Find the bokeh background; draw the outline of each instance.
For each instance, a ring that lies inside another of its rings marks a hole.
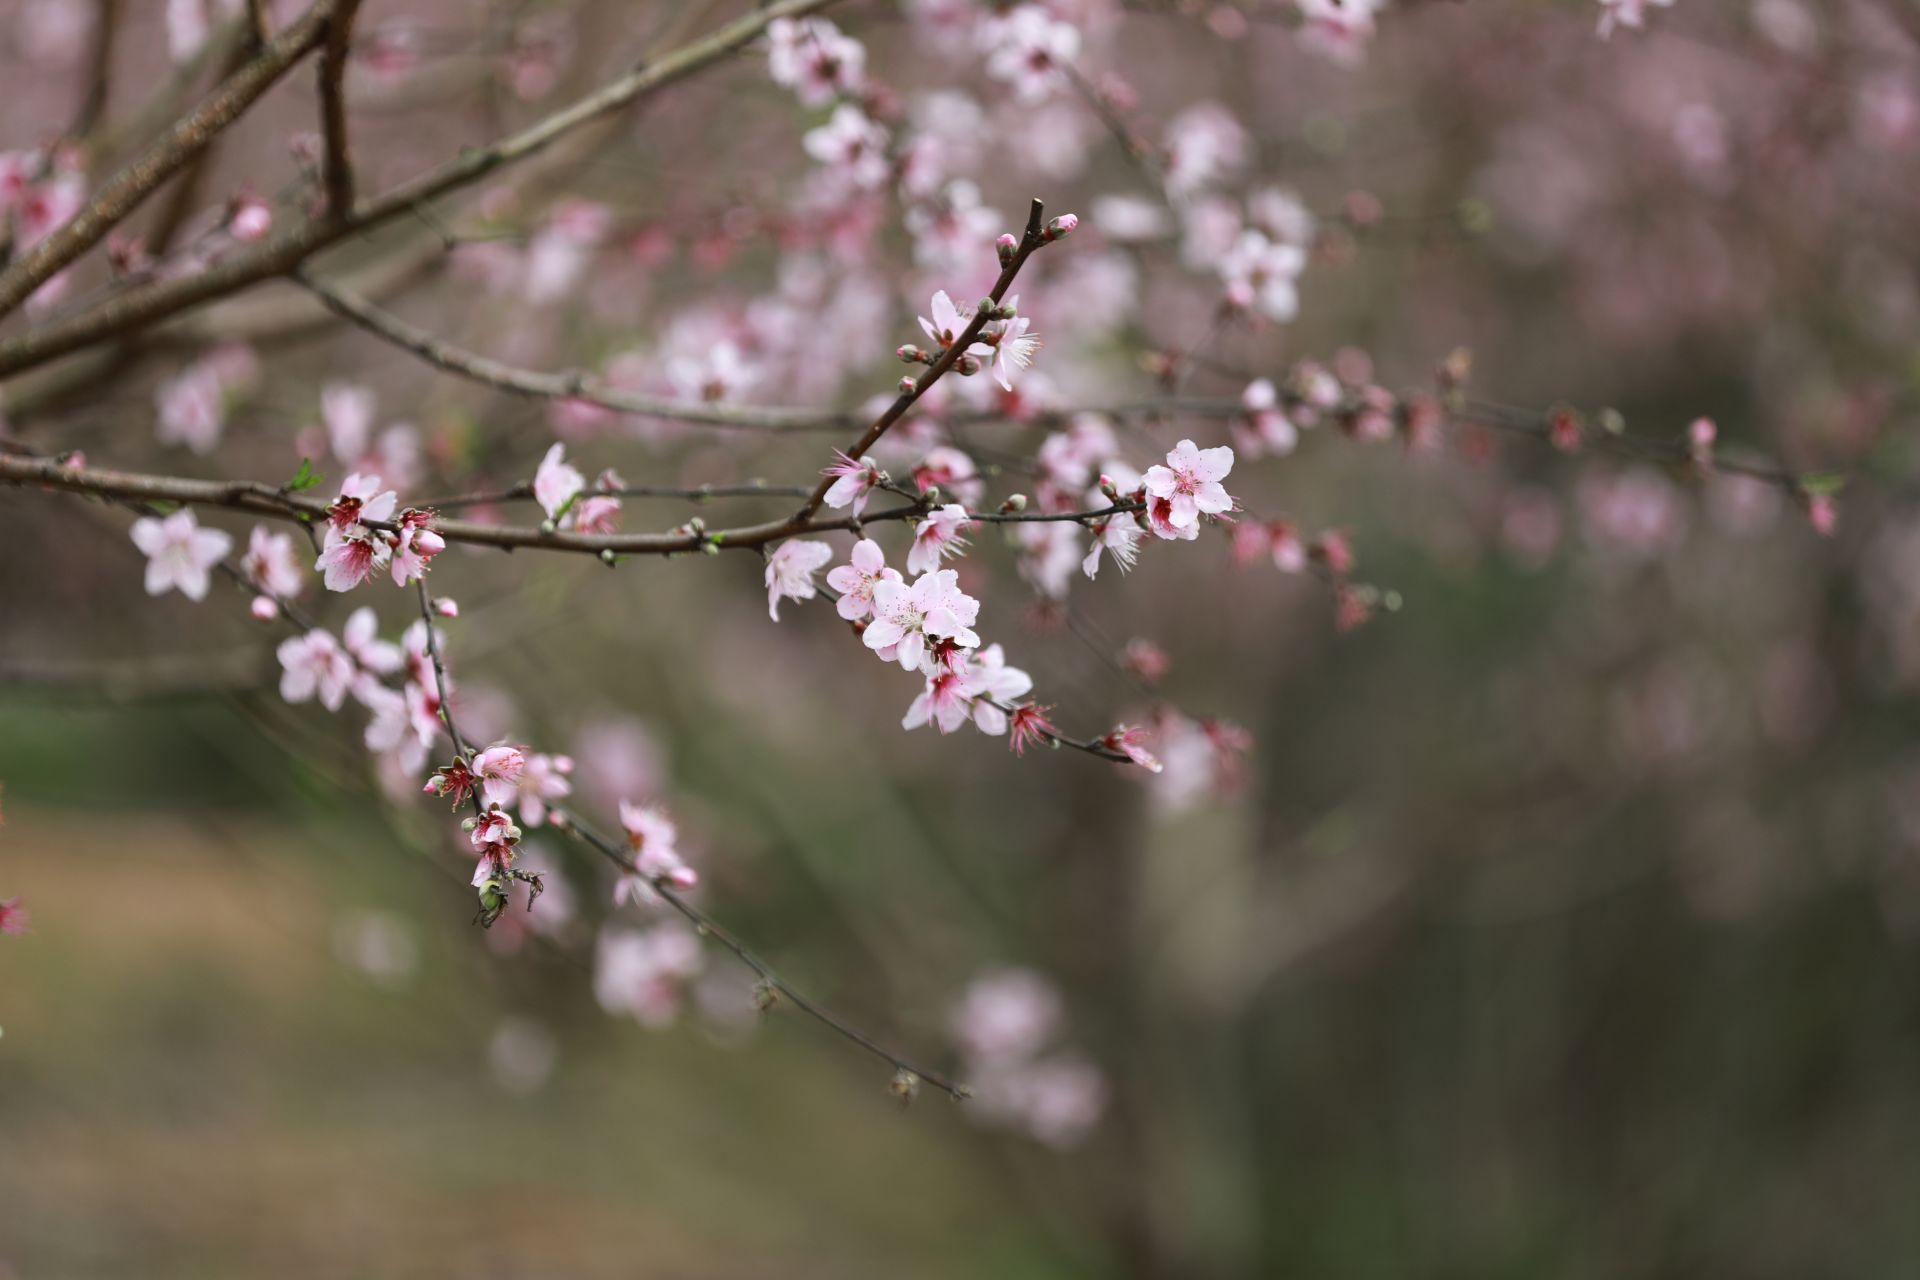
[[[1401,605],[1342,635],[1323,583],[1233,561],[1224,539],[1150,548],[1135,572],[1076,584],[1071,612],[1034,606],[1005,539],[983,530],[961,568],[999,639],[1073,731],[1150,718],[1160,700],[1253,733],[1238,787],[1190,749],[1158,784],[1081,756],[897,728],[913,685],[863,653],[820,601],[770,620],[750,557],[626,563],[449,552],[435,565],[468,732],[574,754],[581,805],[609,828],[621,794],[658,795],[680,820],[712,910],[804,988],[917,1058],[956,1068],[948,1017],[975,978],[1018,965],[1064,994],[1058,1041],[1102,1073],[1098,1123],[1052,1143],[930,1094],[896,1106],[884,1068],[785,1007],[756,1020],[749,974],[715,949],[668,1028],[611,1017],[594,1001],[592,933],[610,909],[603,870],[534,832],[570,913],[474,929],[466,864],[443,810],[381,786],[354,719],[280,701],[270,637],[224,587],[205,605],[143,595],[125,512],[42,494],[0,493],[0,896],[25,899],[33,932],[0,939],[0,1273],[32,1276],[1908,1276],[1920,1267],[1920,522],[1913,453],[1920,52],[1906,2],[1684,1],[1601,43],[1593,4],[1400,4],[1355,67],[1303,48],[1289,8],[1141,4],[1090,12],[1089,64],[1128,80],[1147,136],[1202,100],[1223,103],[1249,135],[1245,173],[1292,188],[1320,222],[1295,324],[1209,331],[1218,283],[1182,264],[1179,242],[1122,242],[1089,213],[1099,196],[1149,189],[1095,117],[1070,98],[1033,111],[994,94],[888,5],[835,8],[890,85],[981,93],[982,199],[1015,212],[1033,192],[1089,221],[1020,286],[1050,343],[1041,363],[1067,404],[1154,394],[1150,354],[1212,334],[1181,375],[1183,394],[1236,397],[1248,377],[1355,348],[1385,386],[1417,390],[1452,348],[1474,351],[1474,394],[1511,405],[1617,407],[1634,433],[1666,442],[1707,414],[1725,448],[1850,477],[1827,539],[1777,489],[1457,428],[1435,454],[1311,433],[1292,457],[1241,461],[1229,485],[1249,509],[1348,534],[1366,579]],[[865,257],[793,285],[791,208],[809,117],[749,53],[596,135],[593,146],[443,211],[470,239],[449,253],[426,227],[395,227],[328,257],[327,271],[464,345],[548,369],[699,345],[704,319],[789,288],[829,298],[810,355],[747,400],[847,405],[891,385],[924,285],[887,207]],[[809,477],[834,438],[595,428],[439,374],[273,286],[155,333],[100,375],[37,374],[7,387],[13,436],[127,469],[279,478],[311,449],[322,383],[355,380],[417,433],[416,494],[524,480],[561,427],[579,464],[658,484]],[[716,7],[369,2],[354,86],[364,185],[375,190],[553,108]],[[61,130],[85,86],[82,3],[0,0],[0,147],[34,146]],[[181,204],[179,244],[204,242],[243,187],[298,217],[287,135],[312,125],[312,77],[296,74],[220,147]],[[218,340],[248,340],[261,369],[211,458],[155,441],[155,391]],[[500,287],[564,193],[615,209],[622,237],[556,298]],[[122,13],[107,120],[137,122],[148,95],[214,60],[170,62],[158,5]],[[1122,437],[1138,464],[1219,421],[1135,422]],[[1040,433],[1017,423],[968,429],[982,457],[1031,455]],[[1151,692],[1113,660],[1137,637],[1172,657]],[[627,528],[668,527],[685,508],[631,502]],[[388,635],[407,625],[409,600],[368,588]],[[789,503],[730,504],[744,523]],[[95,263],[70,298],[109,287]]]

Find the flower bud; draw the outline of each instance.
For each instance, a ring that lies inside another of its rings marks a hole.
[[[916,1074],[903,1068],[896,1072],[889,1084],[890,1091],[902,1106],[911,1103],[919,1092],[920,1080]]]
[[[896,349],[896,357],[907,363],[926,363],[929,354],[914,344],[904,344]]]
[[[459,614],[459,608],[457,602],[451,598],[435,598],[432,602],[432,610],[439,616],[449,618],[457,618]]]
[[[1050,241],[1061,239],[1073,232],[1080,223],[1077,215],[1069,213],[1052,219],[1046,226],[1044,234],[1045,240]]]
[[[557,528],[556,523],[553,519],[549,518],[543,520],[539,527],[541,533],[548,535],[555,533]]]
[[[1620,412],[1612,408],[1602,408],[1596,416],[1596,421],[1602,431],[1611,436],[1620,436],[1626,432],[1626,421]]]
[[[1001,505],[1000,514],[1010,514],[1024,511],[1028,503],[1027,496],[1018,492],[1009,496]]]
[[[250,605],[251,615],[257,620],[264,622],[272,621],[279,614],[279,605],[270,597],[265,595],[255,596]]]
[[[914,393],[917,388],[917,380],[911,376],[903,376],[898,383],[899,393],[905,395]]]
[[[963,376],[971,376],[979,372],[981,368],[981,364],[978,358],[970,355],[963,355],[954,367]]]
[[[999,260],[1003,266],[1010,264],[1017,252],[1019,243],[1011,233],[1006,233],[997,238],[996,247]]]
[[[611,548],[603,548],[599,554],[599,558],[603,564],[611,567],[616,564],[617,557]]]

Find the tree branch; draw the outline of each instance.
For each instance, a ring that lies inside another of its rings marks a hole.
[[[329,218],[340,219],[350,216],[354,201],[354,178],[350,160],[344,86],[351,44],[352,30],[362,0],[338,0],[328,27],[318,75],[325,151],[323,177]]]
[[[384,223],[428,201],[480,179],[501,166],[542,149],[562,135],[699,70],[750,43],[775,19],[805,15],[832,4],[835,0],[780,0],[618,79],[566,109],[491,147],[476,149],[447,164],[357,208],[351,218],[309,221],[291,231],[200,273],[140,286],[73,318],[0,345],[0,379],[107,339],[137,331],[206,301],[286,273],[322,249]],[[299,30],[318,40],[319,28],[308,31],[312,12],[273,43],[278,46]]]
[[[105,184],[82,210],[0,274],[0,317],[15,309],[44,283],[102,239],[166,179],[189,162],[320,41],[336,0],[317,0],[307,13],[264,47],[202,103]]]

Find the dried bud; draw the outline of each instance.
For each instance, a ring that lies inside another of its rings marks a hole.
[[[779,990],[770,981],[763,979],[753,987],[753,1003],[756,1011],[764,1015],[770,1012],[779,1002]]]
[[[1063,238],[1076,230],[1079,223],[1078,216],[1070,213],[1052,219],[1046,226],[1044,233],[1044,239],[1049,242]]]
[[[981,364],[978,358],[970,355],[963,355],[953,368],[963,376],[972,376],[980,371]]]
[[[1610,436],[1622,436],[1626,430],[1626,422],[1623,415],[1613,408],[1603,408],[1596,414],[1596,423],[1603,432]]]
[[[890,1091],[902,1106],[911,1103],[919,1092],[920,1080],[916,1074],[903,1068],[896,1072],[889,1084]]]

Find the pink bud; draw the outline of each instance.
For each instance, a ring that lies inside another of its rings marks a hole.
[[[1052,219],[1047,225],[1045,231],[1045,238],[1050,241],[1062,238],[1070,234],[1077,229],[1079,222],[1077,215],[1069,213]]]
[[[1709,450],[1715,442],[1717,431],[1715,423],[1710,418],[1702,417],[1694,420],[1688,427],[1688,438],[1690,446],[1695,450],[1701,452]]]
[[[228,229],[235,239],[245,242],[255,242],[264,238],[272,228],[272,212],[267,205],[256,197],[244,196],[237,200],[232,207]]]
[[[901,394],[911,394],[916,390],[917,384],[916,379],[911,376],[904,376],[899,380],[898,389]]]
[[[439,616],[456,619],[459,615],[459,608],[456,601],[450,598],[435,598],[432,603],[433,610]]]
[[[253,617],[259,621],[266,622],[274,620],[280,612],[278,604],[270,597],[265,595],[255,596],[250,605],[250,611]]]
[[[1829,494],[1813,494],[1806,497],[1806,512],[1810,523],[1816,532],[1823,536],[1832,536],[1837,526],[1837,505]]]

